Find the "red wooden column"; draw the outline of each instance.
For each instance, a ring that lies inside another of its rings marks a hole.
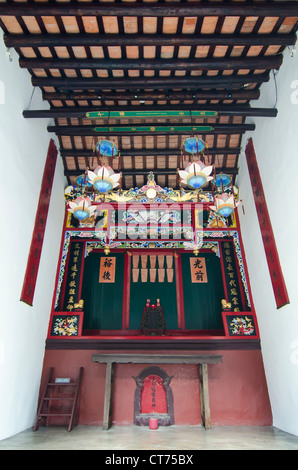
[[[39,199],[31,243],[24,280],[20,300],[32,306],[41,254],[49,206],[53,181],[57,157],[57,149],[53,140],[51,140],[49,146],[44,170]]]

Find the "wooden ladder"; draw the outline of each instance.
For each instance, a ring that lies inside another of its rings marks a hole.
[[[69,419],[68,431],[71,431],[75,424],[77,416],[77,408],[78,400],[82,378],[83,370],[83,366],[79,370],[78,378],[76,382],[62,383],[56,383],[53,379],[53,368],[50,368],[48,374],[47,378],[37,413],[35,424],[32,431],[36,431],[39,427],[40,421],[45,418],[45,425],[47,425],[47,418],[52,416],[65,417]],[[68,401],[72,402],[71,410],[67,413],[51,411],[50,402],[61,401]],[[72,396],[57,396],[57,393],[53,396],[53,390],[55,390],[55,387],[59,387],[65,390],[72,390]]]

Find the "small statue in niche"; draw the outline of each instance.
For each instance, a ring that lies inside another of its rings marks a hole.
[[[146,335],[165,335],[165,322],[162,308],[160,304],[160,299],[157,299],[156,304],[150,304],[150,299],[148,299],[144,309],[141,326],[141,334]]]

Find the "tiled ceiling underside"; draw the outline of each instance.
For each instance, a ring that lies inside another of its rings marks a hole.
[[[298,2],[246,1],[179,1],[171,2],[143,1],[76,2],[34,1],[0,1],[0,24],[4,32],[6,46],[15,48],[20,57],[20,67],[27,68],[32,77],[32,87],[39,87],[50,106],[49,112],[30,108],[23,113],[27,119],[53,119],[49,131],[57,134],[66,175],[70,184],[87,168],[95,168],[97,161],[93,156],[93,149],[96,143],[104,139],[114,142],[120,151],[120,158],[114,158],[111,163],[116,171],[121,170],[123,174],[123,188],[141,186],[146,182],[148,172],[153,171],[158,185],[177,188],[177,168],[185,166],[189,158],[182,150],[185,139],[196,134],[206,142],[205,162],[214,164],[217,172],[222,171],[236,178],[242,138],[245,132],[254,128],[255,117],[274,119],[277,109],[258,109],[256,100],[251,107],[250,102],[259,98],[261,84],[269,80],[269,74],[281,67],[283,50],[295,44],[298,12]],[[113,117],[110,112],[158,111],[156,117]],[[213,130],[196,132],[179,127],[211,126]],[[217,111],[216,117],[194,116],[194,111]],[[109,113],[96,119],[86,118],[86,112],[99,111]],[[159,112],[182,112],[177,116],[163,116]],[[153,130],[160,126],[173,129]],[[94,131],[95,126],[109,129]],[[139,126],[151,129],[139,131]],[[275,98],[273,89],[272,103]],[[126,130],[133,127],[136,131]]]

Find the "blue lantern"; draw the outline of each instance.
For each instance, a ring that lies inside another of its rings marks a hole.
[[[101,142],[97,144],[96,149],[101,155],[109,157],[113,157],[117,155],[118,151],[117,147],[113,142],[106,140],[102,140]]]
[[[220,188],[220,187],[224,187],[228,186],[231,182],[231,177],[225,174],[221,173],[221,174],[216,175],[215,181],[214,182],[216,186]]]
[[[181,183],[186,184],[194,189],[200,189],[204,185],[213,179],[213,177],[209,176],[213,170],[213,166],[205,166],[201,161],[197,162],[190,163],[186,166],[185,170],[179,170],[179,174],[181,178]]]
[[[90,198],[86,197],[77,197],[74,202],[70,201],[68,202],[69,206],[68,211],[72,213],[74,217],[81,221],[93,215],[96,209],[96,206],[92,206]]]
[[[88,176],[90,181],[95,189],[101,193],[105,193],[113,189],[118,186],[119,186],[119,182],[121,175],[120,173],[116,174],[111,167],[98,166],[94,171],[88,171]]]
[[[184,147],[186,152],[193,154],[197,154],[199,152],[203,151],[205,147],[205,143],[200,139],[196,138],[189,138],[185,140],[185,142]]]
[[[91,188],[92,186],[92,184],[89,179],[85,174],[78,176],[76,180],[77,185],[84,188]]]
[[[219,195],[214,197],[214,201],[215,205],[214,206],[210,206],[210,209],[214,211],[220,215],[226,218],[227,218],[233,213],[235,208],[241,203],[241,201],[235,202],[234,196],[226,193],[223,193]]]

